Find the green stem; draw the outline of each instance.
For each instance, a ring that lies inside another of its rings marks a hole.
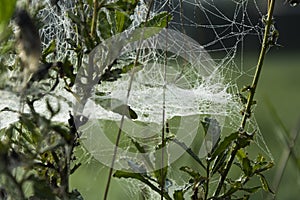
[[[268,49],[270,45],[269,40],[269,35],[271,27],[273,24],[272,18],[275,2],[275,0],[270,0],[268,6],[268,11],[267,18],[265,22],[265,28],[263,40],[259,57],[258,62],[256,67],[256,71],[250,89],[244,114],[241,122],[240,129],[241,133],[243,131],[246,125],[247,119],[250,117],[252,104],[257,86],[262,68],[264,59]],[[230,157],[230,158],[226,165],[224,172],[223,172],[216,190],[214,196],[214,197],[218,197],[221,191],[222,187],[231,167],[235,157],[239,149],[239,145],[236,145],[232,151]]]
[[[250,92],[248,97],[246,106],[244,114],[242,119],[241,126],[242,131],[245,127],[247,119],[250,117],[252,104],[254,97],[256,89],[259,79],[263,64],[264,59],[268,49],[270,45],[269,44],[269,37],[270,29],[273,24],[272,18],[273,14],[274,7],[275,3],[275,0],[270,0],[269,5],[268,12],[267,16],[265,29],[263,41],[260,53],[258,62],[256,67],[256,71],[253,80],[250,90]]]
[[[121,119],[120,124],[118,131],[114,149],[113,156],[109,172],[108,179],[106,184],[106,188],[104,194],[104,200],[105,200],[108,198],[108,194],[110,186],[112,176],[114,165],[116,159],[118,147],[119,147],[119,143],[123,127],[124,119],[124,114],[123,114]],[[129,98],[133,81],[135,72],[136,71],[132,70],[129,83],[128,90],[127,89],[126,103],[125,103],[127,106]],[[147,13],[146,19],[145,22],[147,23],[148,20],[150,16],[150,11],[152,8],[152,7],[154,0],[151,0],[150,3]],[[134,64],[133,69],[137,66],[140,52],[141,47],[140,49],[139,47],[136,55]],[[142,32],[142,37],[144,34],[144,32]],[[140,44],[141,46],[141,43]]]

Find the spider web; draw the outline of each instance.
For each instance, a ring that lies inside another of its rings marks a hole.
[[[127,103],[136,113],[139,118],[135,121],[126,118],[116,160],[116,169],[138,170],[135,172],[152,171],[144,164],[144,158],[137,152],[132,143],[132,138],[148,149],[150,158],[155,162],[155,147],[160,141],[163,118],[168,121],[170,132],[167,136],[171,137],[174,135],[196,152],[200,157],[204,157],[209,149],[201,149],[198,141],[210,141],[212,146],[215,141],[212,135],[210,139],[204,137],[200,121],[207,117],[216,118],[219,122],[222,129],[221,138],[238,129],[243,105],[235,95],[238,91],[237,80],[245,74],[251,76],[244,68],[243,54],[247,46],[246,40],[251,37],[260,43],[264,26],[261,22],[264,12],[256,0],[180,0],[158,1],[154,0],[150,16],[166,10],[174,18],[168,25],[168,31],[163,32],[160,36],[147,38],[142,45],[138,42],[133,45],[125,46],[125,53],[118,55],[119,62],[114,68],[126,65],[136,58],[137,52],[132,46],[142,48],[139,52],[139,62],[143,66],[136,72],[130,90],[130,73],[124,75],[115,82],[104,82],[99,86],[95,87],[95,91],[105,95],[93,95],[78,113],[90,117],[89,122],[82,129],[82,141],[89,154],[102,163],[103,167],[110,164],[113,154],[113,147],[121,118],[121,114],[112,111],[116,108]],[[74,31],[71,20],[66,15],[66,11],[75,11],[76,1],[59,1],[57,6],[51,5],[50,1],[44,1],[44,8],[40,10],[38,15],[45,25],[40,31],[43,47],[48,46],[52,40],[56,40],[56,59],[60,60],[67,55],[72,58],[72,62],[76,62],[75,55],[66,39],[77,41],[77,35]],[[170,194],[188,181],[189,177],[178,170],[182,163],[189,162],[195,164],[183,151],[177,152],[176,144],[168,148],[169,182],[168,190]],[[247,126],[249,131],[256,131],[255,144],[256,150],[262,153],[268,158],[273,160],[253,116]],[[141,1],[131,17],[133,23],[128,34],[146,19],[149,1]],[[136,194],[139,193],[141,187],[130,187],[139,183],[134,180],[126,180],[122,187],[129,188],[129,192],[125,192],[129,199],[139,199]],[[149,199],[156,199],[160,197],[156,194],[149,192]],[[76,186],[79,190],[86,191],[87,184]],[[102,103],[110,100],[109,107]],[[165,117],[162,111],[165,102]],[[128,99],[126,96],[128,89],[130,93]],[[95,105],[98,100],[103,104]],[[117,100],[112,103],[111,99]],[[146,190],[151,190],[145,186]]]
[[[83,142],[90,153],[98,160],[106,166],[110,166],[115,138],[120,126],[122,130],[122,134],[115,163],[115,169],[125,170],[144,173],[152,170],[143,158],[146,157],[135,150],[131,140],[133,139],[146,148],[151,161],[155,162],[155,147],[160,141],[163,118],[167,120],[171,131],[169,137],[175,136],[194,150],[200,157],[204,157],[215,143],[219,136],[203,136],[203,130],[200,123],[207,116],[218,120],[223,131],[221,137],[238,130],[240,123],[243,106],[236,95],[238,91],[236,81],[246,73],[243,66],[237,63],[237,57],[242,58],[239,62],[243,63],[243,52],[246,47],[246,37],[254,38],[260,43],[263,27],[261,21],[262,15],[256,1],[248,0],[219,2],[215,1],[194,1],[154,1],[151,16],[162,11],[168,11],[173,17],[173,21],[168,25],[168,29],[160,33],[161,35],[143,39],[128,46],[128,39],[132,31],[145,19],[148,6],[145,2],[141,1],[132,18],[134,22],[127,34],[120,36],[120,44],[109,41],[102,48],[109,52],[112,47],[117,52],[118,60],[115,68],[122,67],[139,54],[138,62],[142,64],[132,76],[129,72],[116,81],[103,83],[95,89],[100,95],[94,95],[79,113],[90,117],[90,122],[80,130],[84,131]],[[184,150],[179,150],[177,145],[173,144],[168,147],[168,160],[165,164],[169,166],[169,192],[174,191],[188,181],[188,177],[177,171],[186,158]],[[273,159],[265,143],[254,118],[248,122],[247,130],[255,132],[255,151],[259,151],[266,157]],[[113,62],[112,58],[97,48],[97,53],[92,58],[92,63],[100,68],[100,74],[103,73],[104,66]],[[121,115],[115,109],[127,104],[136,112],[138,119],[134,121],[126,118],[124,124],[120,125]],[[205,40],[198,36],[192,35],[197,42],[185,35],[194,30],[200,35],[208,36]],[[195,138],[210,143],[208,148],[194,144]],[[110,60],[98,61],[108,56]],[[165,104],[165,115],[163,115],[163,106]],[[149,199],[155,199],[155,193]],[[100,106],[96,106],[95,102],[99,102]],[[136,51],[137,46],[140,50]]]

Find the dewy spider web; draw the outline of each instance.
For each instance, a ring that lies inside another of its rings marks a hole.
[[[229,0],[225,1],[213,0],[172,0],[168,1],[154,1],[151,17],[162,11],[167,11],[173,16],[173,20],[169,24],[169,29],[181,32],[183,35],[170,31],[165,31],[159,39],[147,38],[146,48],[142,48],[136,74],[127,104],[137,113],[138,117],[136,121],[126,119],[120,144],[116,162],[116,169],[136,170],[142,172],[149,169],[132,145],[131,139],[137,140],[141,144],[146,146],[149,151],[150,158],[154,159],[154,148],[160,140],[162,116],[162,102],[164,65],[168,65],[166,97],[166,117],[169,121],[170,131],[203,157],[206,153],[192,142],[197,135],[204,135],[199,122],[207,116],[217,118],[223,127],[224,133],[238,130],[241,117],[240,112],[243,106],[234,95],[237,91],[236,81],[238,77],[246,73],[241,65],[236,64],[236,55],[243,52],[246,47],[244,43],[245,38],[249,36],[260,40],[263,27],[261,21],[262,15],[256,0]],[[88,116],[90,120],[83,129],[83,142],[92,155],[106,165],[110,164],[113,151],[112,147],[120,118],[120,113],[115,112],[126,100],[126,93],[128,89],[128,81],[130,74],[126,74],[115,82],[110,83],[104,82],[94,90],[102,95],[91,95],[85,104],[75,108],[78,113]],[[54,38],[57,42],[57,58],[63,58],[66,52],[72,57],[72,52],[68,51],[69,45],[66,41],[66,37],[76,41],[76,34],[71,27],[71,22],[64,12],[74,9],[73,1],[59,1],[60,11],[56,10],[48,3],[40,13],[40,17],[47,20],[47,27],[41,30],[41,35],[45,46]],[[124,66],[136,57],[136,49],[129,45],[125,50],[119,45],[117,49],[125,52],[115,55],[119,61],[115,67]],[[252,131],[256,130],[255,144],[267,157],[272,158],[260,133],[254,118],[249,121],[249,127]],[[135,14],[131,17],[133,21],[132,32],[145,18],[148,6],[146,2],[141,1],[136,9]],[[169,168],[173,186],[169,190],[174,190],[181,183],[176,176],[182,177],[171,164]],[[179,152],[169,149],[168,151],[174,160],[170,160],[168,164],[176,161],[184,152]],[[184,34],[190,34],[195,39],[199,39],[200,45],[184,36]],[[176,51],[168,49],[168,54],[164,50],[173,46]],[[198,34],[189,33],[196,30]],[[92,64],[103,65],[96,62]],[[222,137],[227,135],[222,132]],[[200,136],[200,142],[204,139]],[[97,54],[103,56],[108,54]]]

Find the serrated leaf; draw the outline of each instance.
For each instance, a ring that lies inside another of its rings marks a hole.
[[[200,159],[192,150],[192,149],[188,147],[185,143],[180,141],[173,137],[172,141],[178,145],[186,151],[196,162],[200,164],[200,165],[203,169],[207,169],[206,168]]]

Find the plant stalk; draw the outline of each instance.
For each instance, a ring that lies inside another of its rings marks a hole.
[[[99,0],[93,0],[93,13],[92,20],[91,29],[91,33],[90,33],[93,38],[95,33],[97,23],[98,9],[98,4],[99,6],[98,1]],[[102,3],[101,1],[100,5]]]
[[[241,130],[244,130],[246,123],[247,119],[250,117],[251,113],[251,109],[253,102],[253,101],[260,75],[262,69],[265,56],[270,45],[269,40],[269,35],[271,27],[273,24],[273,19],[272,21],[274,7],[275,3],[275,0],[270,0],[269,3],[267,18],[265,22],[266,23],[265,28],[264,36],[262,45],[258,61],[256,68],[256,70],[249,93],[246,106],[242,120],[241,125]]]
[[[110,168],[108,178],[106,185],[106,187],[103,200],[104,199],[105,200],[107,199],[110,186],[114,165],[116,159],[118,147],[119,147],[119,143],[122,131],[124,120],[124,114],[123,114],[121,119],[120,124],[117,135],[117,138],[115,144],[114,151]],[[133,81],[135,72],[134,68],[137,66],[141,48],[138,48],[137,54],[136,55],[134,64],[133,69],[131,73],[129,84],[127,92],[126,100],[125,105],[129,104],[128,103],[129,98]],[[147,22],[150,16],[150,13],[154,0],[151,0],[149,6],[145,21],[146,22]],[[142,33],[142,37],[144,34],[144,30]],[[140,44],[138,45],[141,45],[141,41]]]
[[[263,40],[259,57],[258,62],[256,67],[256,71],[250,88],[248,97],[247,102],[243,116],[240,127],[240,131],[243,132],[245,128],[247,120],[250,117],[251,113],[251,108],[253,104],[253,101],[256,90],[260,75],[263,66],[263,62],[268,49],[270,46],[269,38],[270,34],[271,27],[273,24],[273,20],[272,20],[275,2],[275,0],[269,0],[267,18],[265,22],[265,28]],[[218,197],[220,193],[223,186],[225,180],[233,163],[233,161],[239,149],[239,145],[236,145],[232,151],[230,158],[226,165],[224,172],[221,177],[219,183],[215,192],[214,197]]]

